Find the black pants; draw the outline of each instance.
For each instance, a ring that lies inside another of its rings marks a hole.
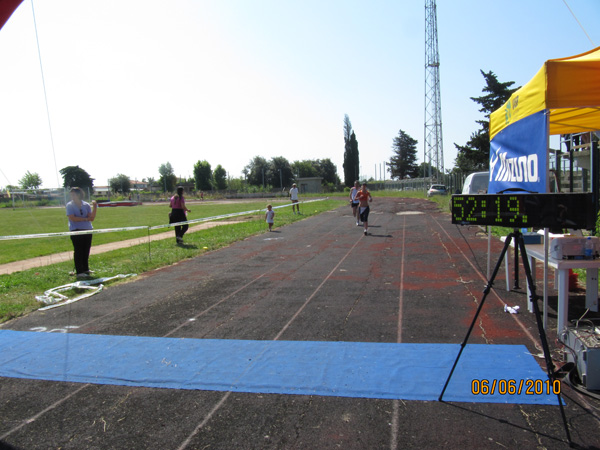
[[[88,272],[90,270],[88,264],[91,246],[92,244],[92,234],[83,234],[81,235],[74,235],[70,236],[73,244],[74,250],[74,258],[75,270],[76,274],[80,274]]]
[[[175,223],[187,221],[187,218],[183,209],[172,209],[170,216],[170,219],[169,223]],[[174,226],[176,238],[183,238],[184,234],[185,234],[189,227],[187,224],[180,226]]]

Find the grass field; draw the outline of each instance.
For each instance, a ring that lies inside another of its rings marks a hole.
[[[0,210],[0,236],[53,233],[68,231],[68,224],[64,208],[19,208],[15,209],[4,208]],[[100,208],[93,224],[95,229],[104,229],[143,226],[156,226],[168,223],[168,204],[163,203],[131,207]],[[72,250],[72,246],[69,236],[59,237],[0,241],[0,264]],[[244,203],[204,202],[192,203],[187,206],[193,211],[187,216],[191,220],[265,208],[266,201],[242,202]],[[119,232],[96,234],[93,239],[95,245],[147,236],[147,230],[136,230]],[[163,229],[150,231],[154,234],[166,231]]]
[[[97,277],[108,277],[120,274],[135,273],[139,274],[220,248],[252,235],[267,231],[263,211],[235,217],[243,223],[232,223],[186,235],[185,246],[176,246],[173,239],[152,242],[150,256],[147,243],[90,256],[90,263]],[[70,261],[0,276],[0,323],[22,315],[44,306],[36,300],[34,296],[43,294],[46,290],[73,282],[74,278],[68,274],[74,264]],[[64,208],[0,209],[0,236],[50,233],[67,231],[67,221]],[[161,225],[167,223],[169,209],[166,204],[130,207],[100,208],[94,224],[95,229]],[[0,240],[0,263],[4,263],[73,250],[69,236],[48,238]],[[193,211],[187,216],[190,220],[248,211],[263,210],[268,202],[274,205],[287,204],[287,200],[277,201],[260,199],[260,201],[230,202],[212,202],[192,203],[187,206]],[[346,196],[302,204],[302,215],[293,215],[290,207],[276,209],[275,228],[279,227],[346,204]],[[145,230],[95,234],[93,240],[94,245],[140,237],[149,233]],[[152,232],[167,232],[174,236],[172,227]]]

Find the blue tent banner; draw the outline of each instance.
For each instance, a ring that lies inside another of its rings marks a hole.
[[[547,193],[547,171],[548,158],[547,154],[549,129],[547,115],[547,110],[543,110],[524,118],[508,126],[494,136],[490,143],[490,178],[488,193],[498,193],[510,188],[523,190],[538,193]]]

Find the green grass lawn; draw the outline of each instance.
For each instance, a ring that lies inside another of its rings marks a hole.
[[[0,236],[54,233],[68,231],[68,223],[64,208],[0,208]],[[168,214],[170,210],[167,203],[156,205],[147,205],[131,207],[109,207],[99,208],[96,219],[93,223],[94,229],[102,229],[144,226],[156,226],[168,223]],[[69,236],[59,237],[10,240],[0,240],[0,264],[72,250],[72,246]],[[217,202],[193,203],[187,206],[193,211],[187,216],[191,220],[265,208],[268,203],[264,200],[253,202],[221,204]],[[129,231],[95,234],[93,238],[93,246],[138,237],[147,236],[147,230]],[[151,234],[163,232],[167,229],[151,230]]]

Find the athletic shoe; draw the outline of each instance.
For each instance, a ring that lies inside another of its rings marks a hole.
[[[364,235],[367,236],[367,231],[365,228],[364,233]]]

